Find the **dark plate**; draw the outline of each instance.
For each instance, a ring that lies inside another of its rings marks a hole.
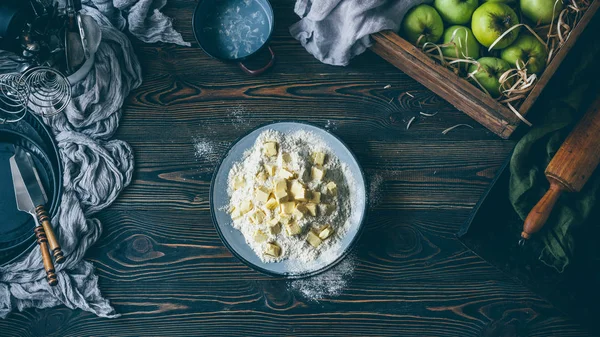
[[[12,156],[14,144],[21,146],[31,153],[49,199],[49,212],[52,217],[57,211],[60,204],[60,198],[62,194],[62,166],[59,158],[58,149],[50,132],[36,116],[27,114],[23,120],[17,123],[0,124],[0,185],[2,189],[3,196],[0,202],[0,265],[7,264],[20,256],[35,244],[33,232],[34,222],[32,217],[25,213],[16,210],[12,181],[8,159]]]
[[[48,155],[30,138],[24,135],[8,130],[0,130],[0,189],[5,195],[0,201],[0,250],[5,250],[10,249],[22,243],[32,236],[33,230],[35,223],[32,217],[27,213],[18,210],[15,199],[9,160],[14,154],[15,145],[21,147],[32,154],[32,158],[39,174],[42,183],[48,195],[48,199],[49,209],[53,212],[56,208],[56,192],[58,189],[58,175]]]

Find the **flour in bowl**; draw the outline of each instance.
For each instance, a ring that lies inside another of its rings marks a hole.
[[[308,263],[318,258],[320,254],[338,245],[350,226],[352,211],[356,202],[356,182],[347,165],[339,160],[323,140],[311,132],[298,131],[287,134],[268,129],[259,135],[253,147],[245,152],[242,160],[233,166],[228,175],[228,192],[230,199],[227,211],[232,215],[232,225],[243,234],[247,243],[264,262],[274,262],[284,260],[291,260]]]

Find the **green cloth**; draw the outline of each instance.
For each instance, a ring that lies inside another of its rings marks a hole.
[[[523,220],[548,189],[549,185],[543,171],[587,107],[584,102],[600,94],[600,82],[596,64],[600,56],[600,42],[596,41],[590,41],[565,87],[559,96],[537,105],[544,107],[531,112],[538,118],[533,127],[516,145],[510,164],[509,198],[515,210]],[[544,263],[562,273],[569,263],[574,253],[575,243],[572,233],[573,228],[583,223],[589,216],[596,203],[600,186],[600,174],[595,172],[580,193],[566,193],[561,196],[548,221],[541,231],[533,237],[537,240],[541,240],[543,246],[539,258]]]

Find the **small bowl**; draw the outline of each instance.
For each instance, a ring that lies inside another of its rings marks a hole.
[[[195,38],[205,53],[212,57],[223,61],[234,62],[248,75],[260,75],[273,66],[275,59],[275,54],[268,44],[274,30],[274,15],[272,7],[268,0],[201,0],[196,7],[192,20],[192,26]],[[268,63],[260,69],[249,69],[242,62],[252,57],[264,48],[268,48],[270,55]]]
[[[272,276],[284,276],[290,278],[298,278],[314,275],[330,268],[342,260],[347,254],[360,236],[367,211],[367,204],[366,182],[364,174],[355,156],[341,140],[326,130],[309,124],[294,122],[279,122],[261,126],[251,131],[236,142],[230,149],[215,171],[211,184],[210,197],[210,206],[213,222],[223,242],[234,255],[247,265],[256,270]],[[227,192],[228,180],[228,174],[235,163],[243,159],[244,152],[252,147],[260,134],[267,130],[274,130],[286,134],[302,130],[311,132],[322,139],[336,155],[340,161],[347,164],[356,182],[357,189],[357,207],[353,208],[351,218],[355,219],[346,233],[340,240],[331,254],[321,254],[315,261],[308,263],[305,269],[300,271],[288,260],[268,263],[262,262],[260,258],[246,242],[243,234],[232,226],[232,218],[226,211],[230,198]]]

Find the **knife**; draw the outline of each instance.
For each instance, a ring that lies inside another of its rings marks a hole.
[[[65,260],[51,225],[48,214],[44,207],[48,200],[42,184],[30,154],[22,149],[21,147],[15,146],[15,155],[10,158],[10,164],[18,209],[32,215],[36,223],[35,233],[41,248],[44,265],[48,275],[48,280],[51,285],[56,284],[56,276],[48,248],[53,252],[56,263],[61,263]]]

